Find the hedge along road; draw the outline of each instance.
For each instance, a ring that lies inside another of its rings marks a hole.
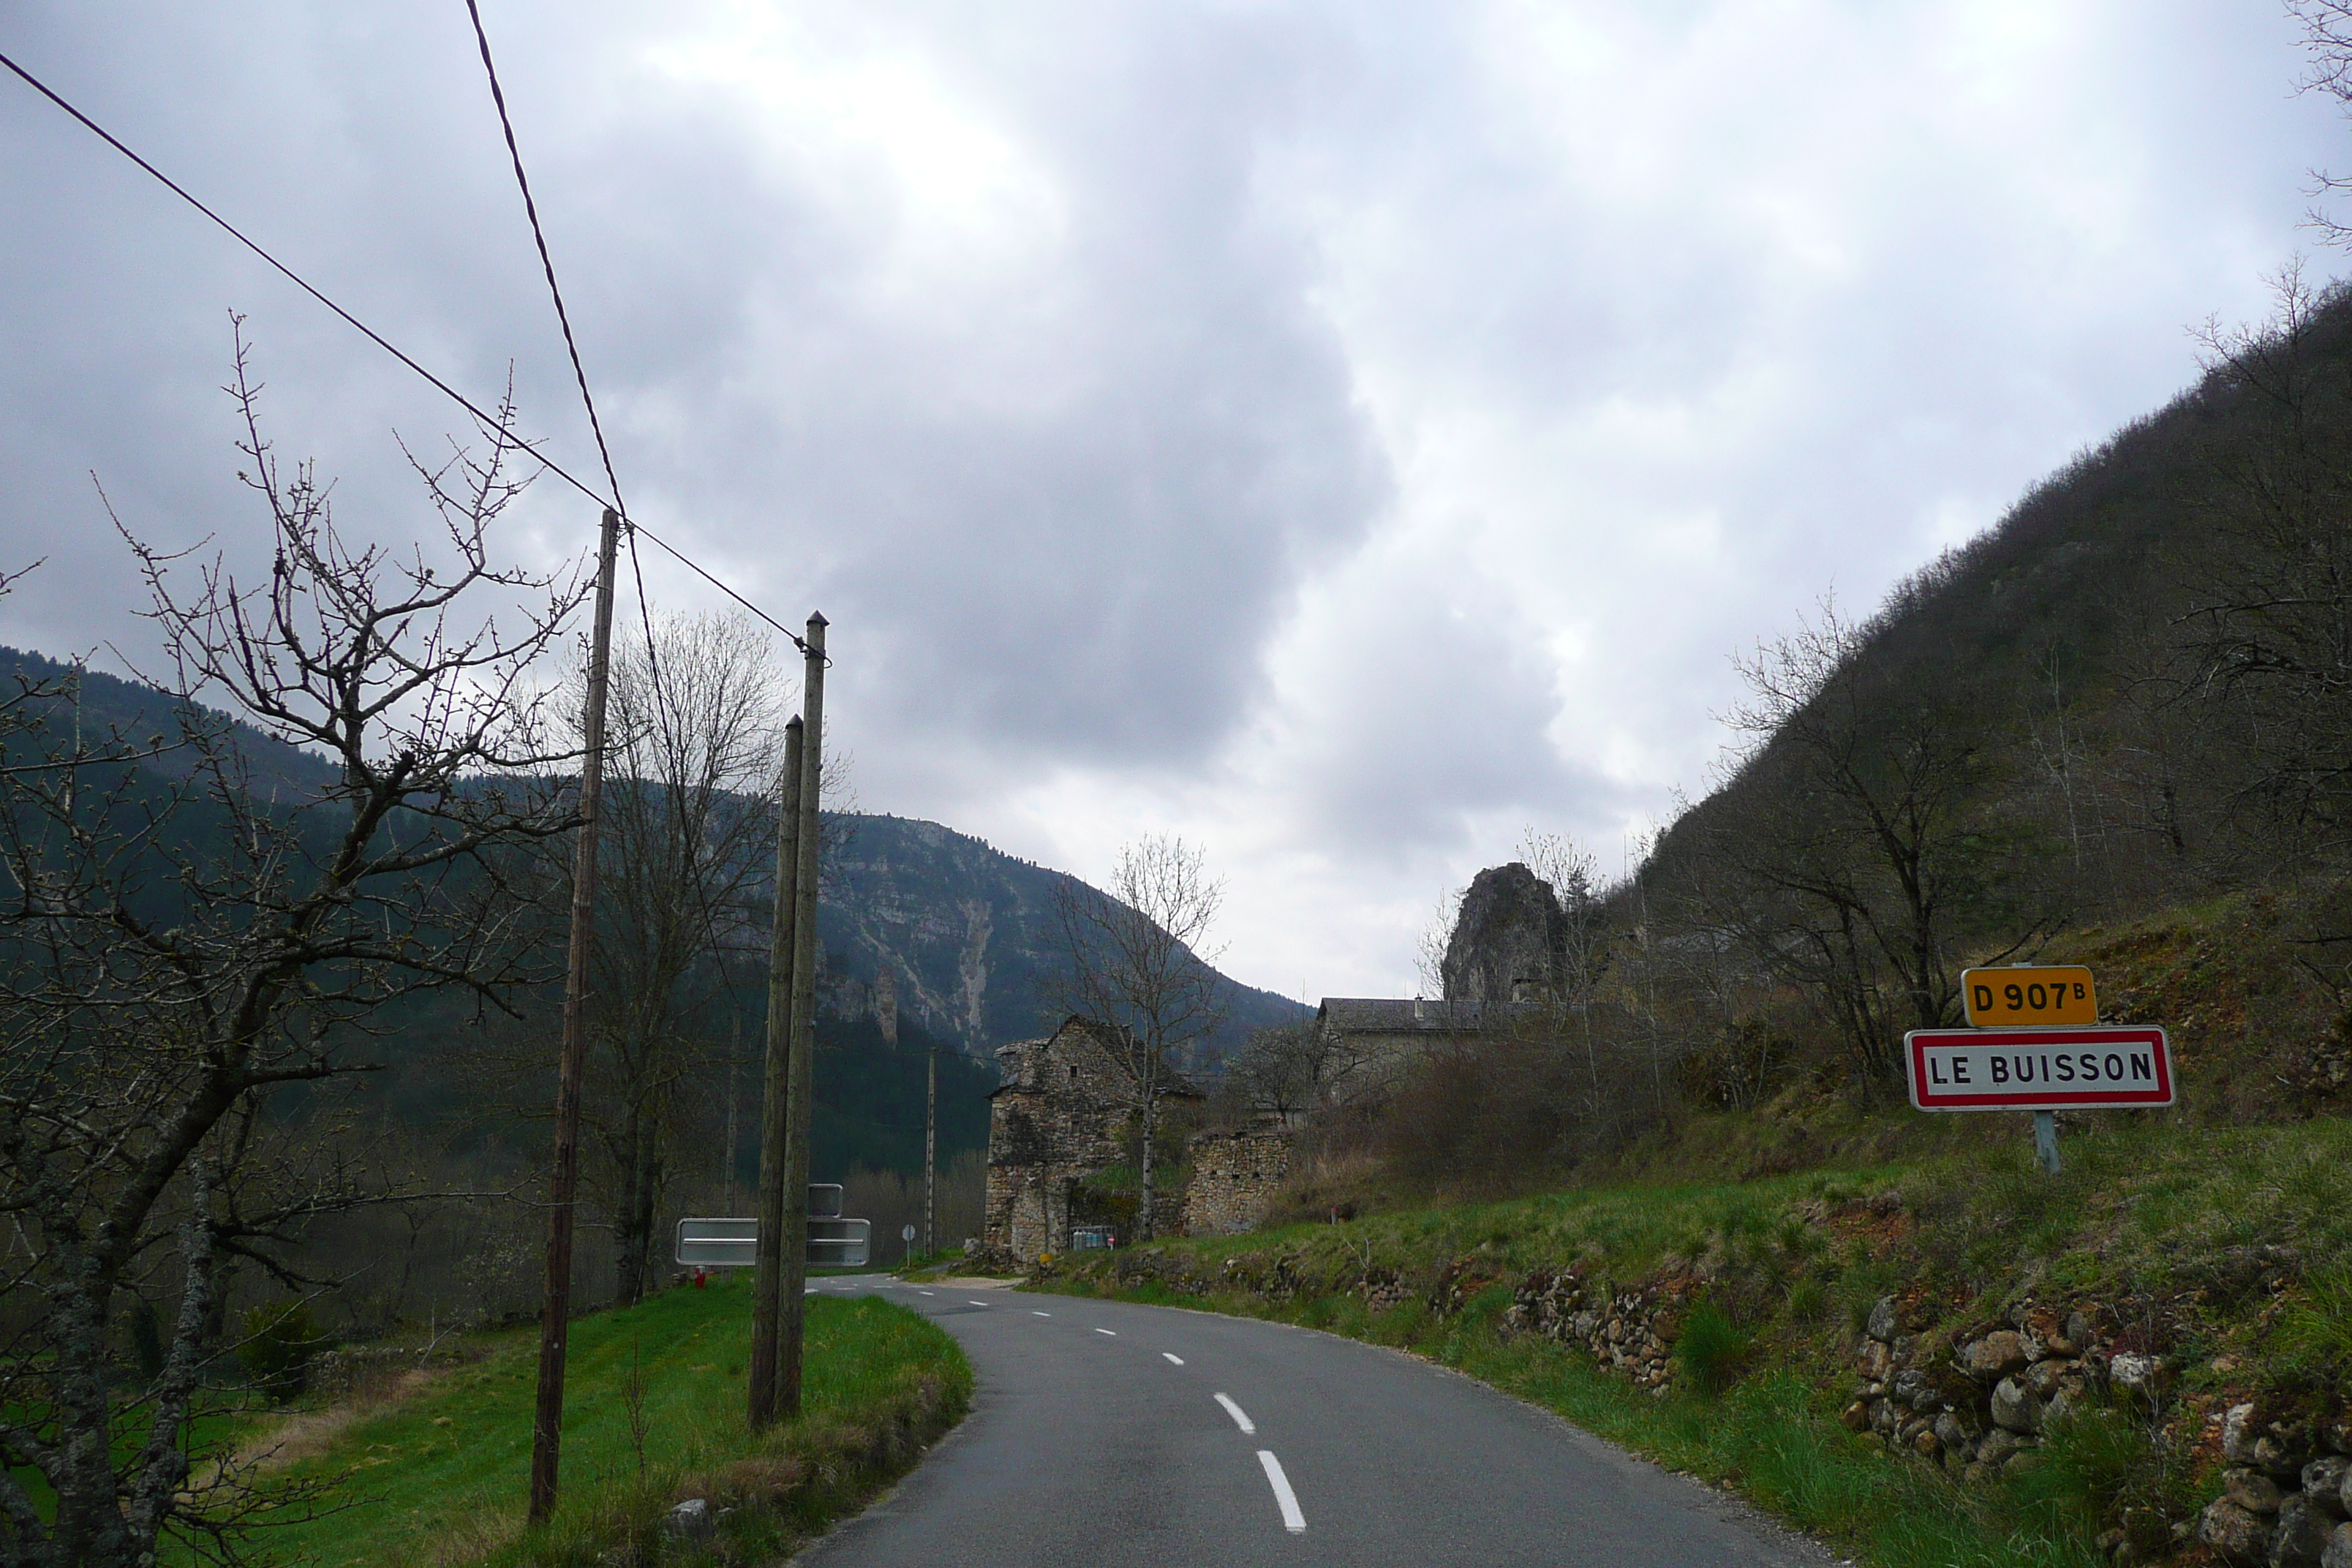
[[[1428,1565],[1558,1564],[1615,1568],[1826,1568],[1838,1559],[1717,1492],[1642,1462],[1541,1411],[1467,1379],[1394,1352],[1286,1325],[1141,1305],[855,1277],[814,1282],[824,1292],[877,1293],[928,1314],[959,1339],[977,1374],[974,1411],[893,1494],[795,1559],[809,1568],[936,1568],[940,1563],[984,1563],[1056,1568],[1234,1564]]]

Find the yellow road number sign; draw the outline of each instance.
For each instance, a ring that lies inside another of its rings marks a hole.
[[[1964,971],[1961,977],[1967,1021],[1973,1026],[2012,1026],[2023,1025],[2091,1026],[2099,1022],[2091,970],[2081,966],[1979,968]]]

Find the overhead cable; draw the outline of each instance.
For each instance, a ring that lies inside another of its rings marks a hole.
[[[46,84],[5,52],[0,52],[0,64],[145,173],[189,205],[286,279],[486,426],[496,430],[501,422],[319,289],[242,231]],[[627,519],[615,495],[608,498],[533,447],[528,448],[538,462],[584,497],[614,511],[679,563],[805,651],[805,643],[801,637],[636,520]]]
[[[466,0],[513,169],[592,430],[614,499],[614,510],[626,519],[625,508],[621,502],[621,490],[598,416],[542,227],[528,182],[519,146],[476,0]]]

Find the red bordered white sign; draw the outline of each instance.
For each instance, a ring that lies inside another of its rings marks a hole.
[[[2175,1087],[2165,1031],[2153,1026],[1919,1030],[1905,1036],[1912,1104],[1922,1111],[2015,1110],[2171,1106]]]

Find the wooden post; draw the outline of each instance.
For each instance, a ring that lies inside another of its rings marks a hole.
[[[803,730],[803,721],[796,716],[788,723],[786,752],[779,786],[779,825],[763,1074],[760,1173],[755,1211],[758,1224],[751,1338],[748,1367],[747,1419],[753,1431],[762,1429],[774,1420],[780,1295],[782,1286],[782,1248],[791,1047],[791,1026]]]
[[[738,1191],[737,1159],[739,1134],[739,1095],[738,1089],[740,1039],[740,1010],[730,1010],[730,1042],[728,1064],[728,1084],[723,1162],[725,1200],[722,1212],[732,1216],[737,1209]]]
[[[602,517],[579,805],[582,824],[577,836],[556,1109],[555,1142],[543,1288],[542,1319],[528,1515],[530,1524],[542,1525],[551,1517],[558,1493],[561,1433],[571,1299],[575,1204],[578,1187],[580,1106],[586,1047],[585,1011],[597,867],[597,835],[604,763],[606,698],[619,517],[608,509]]]
[[[927,1060],[927,1097],[925,1135],[925,1175],[923,1243],[927,1255],[937,1250],[935,1232],[936,1198],[936,1083],[938,1051],[935,1039],[930,1046]]]
[[[802,1378],[813,1079],[816,927],[820,852],[820,801],[823,764],[823,715],[826,620],[814,612],[806,622],[803,741],[792,982],[790,1086],[783,1200],[782,1300],[779,1304],[782,1332],[778,1354],[776,1413],[788,1418],[800,1413]]]

